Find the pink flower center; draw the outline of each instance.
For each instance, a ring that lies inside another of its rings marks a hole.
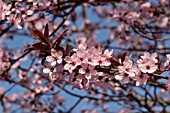
[[[150,66],[146,66],[146,69],[149,70],[150,70]]]
[[[77,64],[74,62],[70,63],[74,66]]]
[[[126,77],[128,77],[128,74],[126,73],[123,75]]]
[[[106,77],[105,82],[109,82],[109,78],[107,78]]]
[[[87,60],[90,62],[92,62],[92,59],[90,58]]]
[[[142,74],[138,77],[143,78],[143,75]]]
[[[58,61],[58,57],[54,57],[56,61],[57,59]]]
[[[80,40],[76,43],[81,44],[82,41]]]
[[[82,61],[85,59],[81,58],[79,59]]]
[[[90,71],[87,67],[86,72],[87,73],[91,72]]]
[[[124,69],[128,72],[129,70],[129,68]]]
[[[99,76],[98,79],[101,80],[103,79],[103,76]]]
[[[100,63],[98,64],[102,64],[102,61],[101,60],[97,61]]]

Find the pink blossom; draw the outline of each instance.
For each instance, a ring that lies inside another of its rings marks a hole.
[[[110,50],[106,49],[103,54],[100,55],[98,61],[99,65],[102,66],[110,66],[111,64],[110,60],[108,59],[112,57],[113,50],[109,51]]]
[[[75,49],[72,50],[77,51],[83,52],[81,51],[86,51],[87,47],[87,44],[85,43],[81,44],[78,45],[78,49],[73,48]]]
[[[113,48],[110,52],[108,49],[106,49],[103,54],[102,56],[106,57],[107,58],[111,58],[113,53]]]
[[[169,61],[170,61],[170,54],[168,54],[166,55]]]
[[[51,52],[51,56],[47,56],[46,59],[48,62],[51,62],[51,66],[57,65],[55,64],[58,63],[58,64],[62,63],[62,59],[63,53],[60,51],[57,52],[56,50],[52,49]]]
[[[121,73],[117,75],[115,75],[115,79],[118,80],[123,80],[123,84],[124,82],[125,84],[130,82],[132,78],[126,73]]]
[[[0,48],[0,65],[1,63],[0,68],[0,73],[4,70],[10,65],[9,58],[10,58],[8,54],[6,54],[3,48]]]
[[[37,2],[38,6],[39,6],[39,10],[43,10],[50,6],[51,2],[51,1],[44,0],[46,1],[42,2]]]
[[[130,59],[131,56],[129,57],[129,56],[127,56],[125,57],[125,61],[123,62],[123,66],[118,66],[119,72],[120,73],[124,75],[125,74],[125,75],[128,74],[128,76],[130,76],[130,77],[135,77],[137,71],[138,72],[138,68],[134,66],[133,66],[133,62]],[[126,74],[125,73],[126,73]]]
[[[35,23],[35,28],[39,30],[42,30],[44,25],[47,23],[47,20],[43,19],[38,19],[40,20],[36,20]]]
[[[148,52],[144,52],[144,56],[141,56],[142,59],[147,62],[148,60],[152,61],[156,63],[158,63],[157,56],[158,56],[157,53],[153,53],[151,54]]]
[[[99,62],[98,61],[100,60],[100,56],[102,53],[102,51],[97,49],[93,46],[90,48],[89,48],[85,54],[84,58],[85,58],[86,63],[87,63],[94,66],[99,65]]]
[[[82,79],[75,79],[77,80],[73,83],[72,88],[72,89],[76,88],[81,90],[82,88],[83,90],[83,85],[80,83],[82,83]]]
[[[82,88],[87,89],[89,88],[89,80],[84,76],[86,75],[79,74],[76,79],[76,80],[73,84],[73,85],[72,89],[76,88],[80,89],[84,89]]]
[[[62,64],[58,65],[58,66],[54,68],[53,72],[54,73],[49,76],[52,81],[57,80],[64,80],[65,76],[63,72],[63,70],[64,68]]]
[[[0,12],[1,10],[0,15],[0,20],[4,20],[6,16],[11,14],[10,8],[13,6],[11,4],[7,5],[6,3],[1,0],[0,1]]]
[[[81,62],[82,63],[86,63],[86,62],[84,57],[86,53],[87,52],[83,50],[79,50],[75,53],[77,53],[77,56]]]
[[[18,75],[19,80],[27,79],[26,78],[26,72],[24,71],[19,70]]]
[[[167,4],[168,4],[168,0],[160,0],[160,3],[164,5]]]
[[[166,27],[169,21],[169,18],[167,17],[162,17],[159,23],[158,24],[159,27]]]
[[[147,52],[146,52],[143,54],[145,55],[140,57],[142,58],[138,60],[137,63],[138,68],[144,73],[151,73],[155,72],[158,68],[158,65],[155,63],[158,63],[158,60],[156,59],[157,55],[157,53],[153,53],[151,54]]]
[[[4,93],[5,89],[5,88],[1,86],[0,89],[0,96]]]
[[[114,82],[112,81],[112,77],[104,77],[101,81],[100,87],[101,86],[104,92],[105,92],[109,89],[114,90]]]
[[[93,46],[89,48],[88,47],[87,52],[92,54],[96,56],[99,55],[103,54],[102,53],[102,50],[101,49],[97,49]]]
[[[95,69],[94,71],[94,66],[93,66],[86,64],[82,63],[84,64],[81,64],[82,68],[79,69],[79,73],[81,74],[85,74],[85,76],[87,79],[91,79],[91,75],[92,76],[96,75],[97,71]]]
[[[167,56],[168,60],[167,59],[164,65],[166,68],[170,65],[170,54],[165,55]]]
[[[17,101],[17,100],[19,96],[19,95],[15,93],[11,95],[10,98],[11,101]]]
[[[147,74],[139,74],[135,77],[136,81],[136,86],[143,85],[145,85],[149,77]]]
[[[7,17],[8,23],[14,24],[16,28],[21,29],[23,28],[20,26],[21,20],[18,16],[17,18],[17,15],[9,15],[11,16]]]
[[[43,89],[42,87],[42,92],[49,92],[49,88],[48,87],[44,87]]]
[[[83,35],[79,35],[75,38],[77,39],[75,40],[78,45],[83,44],[85,43],[87,39],[86,38],[86,37],[81,36]]]
[[[66,56],[64,60],[67,62],[64,67],[64,69],[69,71],[71,74],[73,70],[79,65],[81,65],[81,62],[78,57],[76,53],[75,53],[70,57],[71,56]]]
[[[59,105],[60,103],[60,105],[64,102],[66,101],[64,97],[62,96],[58,96],[57,94],[57,101]]]
[[[99,56],[96,56],[92,53],[88,52],[87,54],[86,52],[84,57],[87,64],[88,63],[90,65],[96,66],[99,65],[99,62],[98,62],[100,58]]]
[[[71,22],[68,20],[66,20],[63,25],[69,27],[67,26],[71,25]]]
[[[82,63],[87,63],[94,66],[98,65],[98,60],[100,56],[101,52],[101,51],[98,50],[94,47],[88,48],[87,50],[87,45],[85,42],[84,44],[80,44],[78,47],[78,49],[74,49],[75,52],[76,50],[77,56],[81,62]]]
[[[98,7],[94,7],[96,8],[94,9],[97,14],[102,17],[105,17],[109,15],[110,11],[107,9],[101,6],[96,6]]]
[[[137,61],[138,66],[140,70],[144,73],[152,73],[156,71],[158,67],[157,64],[156,66],[154,62],[142,62],[144,61],[140,59],[140,60]]]
[[[120,113],[130,113],[130,111],[123,108],[122,108],[117,112]]]
[[[92,78],[92,82],[93,82],[95,87],[100,86],[101,86],[104,92],[105,92],[109,89],[114,90],[115,89],[114,84],[113,80],[112,82],[114,76],[109,76],[109,75],[102,72],[99,72],[97,75]]]
[[[115,32],[112,30],[109,31],[109,36],[111,41],[115,39],[116,37],[115,36]]]
[[[143,10],[143,8],[147,8],[151,7],[151,3],[150,2],[146,2],[144,3],[140,6]]]
[[[60,65],[55,68],[55,69],[50,66],[47,66],[47,67],[43,69],[43,73],[48,74],[50,80],[52,81],[56,80],[59,75],[60,77],[60,73],[62,72],[59,72],[63,70],[56,70],[59,69],[63,69],[61,67],[63,66]]]
[[[110,108],[106,105],[103,105],[102,108],[105,112],[106,111]]]
[[[49,74],[50,79],[56,78],[55,77],[55,73],[53,73],[53,70],[48,68],[44,68],[43,71],[43,73]]]
[[[98,63],[100,66],[110,66],[111,64],[111,63],[108,58],[101,56],[99,56]]]

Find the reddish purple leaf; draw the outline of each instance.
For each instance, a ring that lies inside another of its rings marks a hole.
[[[57,38],[56,43],[57,43],[56,46],[59,46],[60,44],[62,39],[68,30],[69,29],[66,30]]]

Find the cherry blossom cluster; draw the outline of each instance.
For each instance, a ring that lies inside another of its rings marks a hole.
[[[49,73],[50,78],[54,79],[55,78],[64,79],[62,78],[66,75],[63,75],[64,71],[68,73],[69,73],[70,78],[69,79],[71,83],[73,80],[73,88],[77,88],[82,89],[82,88],[87,89],[89,88],[89,84],[92,83],[97,86],[99,85],[100,86],[106,87],[105,84],[109,82],[111,78],[108,78],[106,77],[110,75],[105,74],[102,72],[97,72],[97,70],[95,68],[99,66],[102,67],[108,67],[112,64],[111,63],[108,59],[112,57],[113,50],[109,51],[110,50],[105,50],[103,54],[102,51],[103,50],[97,49],[93,46],[89,48],[87,48],[87,44],[80,44],[78,47],[78,49],[74,49],[74,51],[72,55],[70,56],[65,56],[63,59],[63,54],[61,51],[57,51],[53,49],[51,51],[51,56],[47,56],[46,59],[47,61],[51,63],[51,66],[55,66],[57,63],[57,66],[52,70],[48,68],[46,68],[43,70],[45,73]],[[113,85],[113,83],[109,83],[112,85]],[[104,82],[100,82],[100,80],[102,81]]]
[[[35,27],[38,29],[42,29],[43,27],[42,21],[44,22],[44,26],[48,21],[48,17],[47,15],[44,19],[40,17],[44,16],[43,11],[46,10],[48,11],[46,12],[53,13],[53,10],[56,9],[55,4],[57,4],[57,1],[55,0],[49,1],[45,0],[41,1],[33,0],[28,0],[27,2],[23,0],[17,0],[12,3],[8,2],[4,2],[3,0],[0,0],[0,7],[1,11],[0,16],[0,21],[4,21],[9,24],[15,26],[15,28],[20,29],[24,28],[27,29],[31,26],[33,26],[34,25],[31,24],[35,22],[36,24],[34,26]],[[43,13],[37,13],[38,11]],[[52,5],[51,6],[51,7],[48,6]],[[32,6],[33,4],[33,8]]]
[[[136,63],[135,63],[130,59],[132,55],[128,56],[125,56],[125,58],[123,62],[120,58],[119,61],[119,66],[114,66],[110,60],[113,56],[113,50],[109,51],[107,48],[103,53],[101,49],[97,49],[97,48],[93,46],[88,48],[86,43],[82,44],[80,44],[77,49],[73,49],[73,53],[69,56],[65,56],[63,52],[59,51],[57,51],[54,49],[51,50],[51,56],[46,56],[46,60],[51,63],[50,67],[44,68],[43,72],[48,73],[50,78],[52,81],[59,80],[64,80],[64,79],[68,74],[69,76],[69,82],[73,82],[73,88],[84,89],[88,89],[91,85],[91,87],[96,88],[97,86],[101,86],[105,92],[108,89],[116,90],[120,89],[119,84],[114,80],[120,80],[124,82],[122,83],[128,83],[132,81],[136,81],[136,86],[147,84],[146,83],[150,77],[149,73],[150,74],[151,74],[155,73],[158,69],[158,62],[159,62],[157,53],[153,53],[151,54],[148,52],[144,52],[144,53]],[[169,60],[167,60],[165,64],[165,68],[170,65],[169,64]],[[115,71],[112,74],[111,71]],[[108,70],[110,71],[105,71]]]
[[[152,26],[158,27],[160,31],[168,26],[169,17],[165,15],[163,15],[163,13],[158,11],[159,8],[157,7],[163,7],[169,4],[167,0],[160,0],[156,1],[159,3],[154,3],[146,1],[133,1],[133,3],[132,7],[126,7],[126,3],[129,3],[133,0],[124,0],[124,3],[118,4],[116,9],[112,10],[105,8],[96,7],[95,10],[97,14],[101,17],[108,17],[108,21],[111,22],[116,22],[118,25],[114,28],[110,29],[110,40],[112,41],[117,39],[118,43],[120,46],[124,46],[132,49],[135,48],[141,48],[142,45],[146,45],[144,46],[149,49],[151,47],[148,42],[144,39],[141,38],[141,36],[145,36],[150,37],[150,32],[144,29],[146,29]],[[131,30],[135,30],[139,34],[141,35],[135,35],[135,37],[131,31]],[[156,34],[154,34],[157,38],[158,37],[160,36]],[[166,10],[163,10],[163,12],[166,12]],[[137,30],[136,28],[137,26]]]
[[[1,10],[0,17],[1,17],[0,20],[4,20],[7,19],[7,23],[14,24],[16,28],[20,29],[23,27],[20,26],[21,20],[21,18],[17,15],[20,14],[21,14],[21,10],[18,9],[19,5],[19,2],[17,2],[15,3],[15,7],[12,7],[12,4],[6,4],[8,3],[1,1],[3,0],[0,0],[0,6]]]
[[[133,62],[131,61],[129,56],[126,56],[124,62],[123,61],[122,66],[118,66],[118,67],[120,74],[115,76],[115,78],[119,80],[123,80],[124,83],[128,83],[132,80],[135,80],[136,82],[136,86],[137,86],[141,85],[146,84],[146,83],[148,79],[149,78],[148,73],[154,73],[158,68],[158,64],[157,66],[158,61],[157,57],[157,53],[153,53],[151,54],[147,52],[144,52],[144,54],[138,61],[137,59],[137,63],[136,66],[133,66]]]

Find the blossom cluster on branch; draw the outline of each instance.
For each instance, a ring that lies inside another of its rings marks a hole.
[[[53,81],[57,80],[61,80],[65,79],[66,76],[69,76],[69,82],[73,83],[72,89],[73,88],[84,89],[89,89],[89,87],[91,87],[95,89],[97,86],[101,86],[105,92],[108,89],[115,90],[122,89],[120,88],[117,80],[122,80],[123,83],[135,82],[137,86],[141,86],[146,84],[148,80],[151,81],[153,77],[156,77],[156,74],[160,74],[169,69],[169,55],[167,55],[168,59],[165,63],[166,64],[160,63],[159,57],[157,53],[154,53],[150,54],[149,52],[145,52],[142,56],[141,55],[135,64],[130,58],[132,57],[125,54],[124,54],[123,58],[115,58],[113,55],[113,49],[110,51],[107,49],[103,51],[99,48],[93,47],[95,46],[89,47],[88,47],[86,43],[81,43],[83,44],[79,44],[77,49],[73,49],[73,50],[69,56],[64,54],[63,52],[59,50],[51,49],[51,56],[46,56],[46,60],[51,63],[49,67],[43,69],[43,72],[49,74],[49,78]],[[115,61],[117,64],[116,66],[114,63]]]

